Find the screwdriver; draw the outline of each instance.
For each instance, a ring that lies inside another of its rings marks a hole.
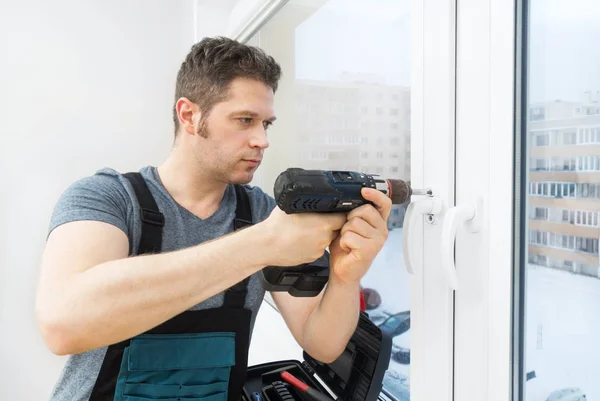
[[[317,401],[333,401],[331,398],[319,391],[309,386],[292,375],[289,372],[285,371],[281,373],[281,378],[302,392],[307,394]]]

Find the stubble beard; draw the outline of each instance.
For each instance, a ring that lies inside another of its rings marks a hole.
[[[201,173],[206,173],[205,168],[211,168],[210,176],[215,180],[223,183],[232,184],[248,184],[251,180],[256,169],[248,168],[247,172],[252,172],[252,176],[248,179],[234,179],[228,174],[236,168],[238,164],[230,165],[224,165],[220,162],[215,166],[206,166],[200,152],[197,152],[197,157],[198,167],[201,171]],[[210,139],[210,133],[205,119],[200,119],[196,134],[205,139]]]
[[[207,139],[209,137],[209,133],[207,125],[207,122],[205,118],[201,118],[197,130],[197,134],[201,137],[205,139]]]

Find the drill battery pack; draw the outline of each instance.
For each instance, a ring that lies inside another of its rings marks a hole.
[[[290,360],[276,361],[248,367],[246,383],[243,390],[242,401],[257,401],[253,394],[258,393],[261,401],[316,401],[312,396],[299,390],[282,379],[281,373],[286,371],[309,386],[336,401],[377,401],[382,389],[384,375],[389,366],[392,344],[392,339],[371,322],[367,314],[361,311],[357,327],[343,353],[334,361],[327,364],[318,361],[303,352],[304,361]]]
[[[321,292],[327,283],[329,278],[329,255],[327,252],[323,257],[311,263],[290,267],[276,267],[268,266],[263,268],[260,273],[261,282],[266,291],[277,291],[286,292],[295,297],[315,297]]]

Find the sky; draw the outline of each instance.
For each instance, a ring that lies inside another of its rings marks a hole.
[[[333,81],[339,81],[341,72],[378,74],[382,84],[410,86],[410,0],[330,0],[296,29],[297,78]],[[531,0],[530,24],[529,61],[529,96],[531,102],[546,101],[558,99],[576,101],[581,99],[582,92],[600,90],[600,23],[600,8],[598,0]]]
[[[600,5],[597,0],[532,0],[530,11],[531,18],[529,59],[530,63],[530,98],[532,102],[558,99],[575,101],[580,100],[582,92],[587,90],[600,91],[600,22]]]
[[[367,3],[363,0],[330,0],[297,28],[296,33],[296,78],[301,79],[338,80],[341,72],[378,74],[383,84],[410,86],[410,1],[402,0],[372,0]]]

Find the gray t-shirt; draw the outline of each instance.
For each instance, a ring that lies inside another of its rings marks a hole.
[[[60,197],[51,219],[50,232],[59,225],[76,220],[96,220],[111,224],[121,229],[128,237],[133,250],[137,250],[141,233],[141,222],[134,190],[127,179],[115,170],[103,169],[93,175],[79,180],[70,186]],[[219,209],[205,220],[199,218],[175,202],[162,184],[155,167],[147,166],[140,171],[165,218],[165,225],[163,229],[163,251],[170,251],[189,247],[224,235],[232,231],[236,205],[235,191],[232,185],[228,186]],[[81,401],[88,400],[101,366],[107,348],[102,348],[69,357],[51,396],[51,401]],[[245,188],[249,196],[254,224],[267,218],[276,205],[274,199],[257,187],[246,185]],[[252,329],[265,292],[256,273],[249,280],[246,307],[252,310]],[[191,309],[208,309],[222,306],[225,293],[219,293]]]

